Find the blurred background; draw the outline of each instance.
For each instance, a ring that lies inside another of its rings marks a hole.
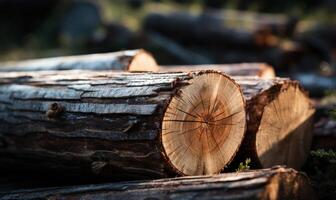
[[[45,57],[115,51],[128,49],[143,48],[152,52],[160,65],[233,63],[242,62],[265,62],[274,66],[278,76],[288,76],[300,80],[313,96],[321,97],[328,93],[336,87],[336,0],[272,0],[123,0],[99,0],[95,1],[85,0],[0,0],[0,61],[16,60]]]
[[[286,76],[300,81],[313,99],[317,108],[315,124],[315,136],[323,136],[323,140],[314,139],[313,149],[336,149],[336,113],[335,109],[336,101],[336,0],[200,0],[81,0],[0,0],[0,61],[4,61],[70,55],[117,51],[121,50],[143,48],[151,52],[160,65],[207,64],[237,63],[248,62],[266,62],[274,67],[278,76]],[[336,152],[315,151],[312,155],[305,170],[312,179],[321,199],[329,199],[336,196]]]

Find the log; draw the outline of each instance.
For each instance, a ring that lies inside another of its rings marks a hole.
[[[146,181],[141,181],[125,182],[78,186],[59,187],[12,191],[0,194],[1,200],[57,199],[69,200],[72,199],[116,199],[121,200],[125,199],[130,200],[137,199],[169,199],[173,200],[182,199],[196,199],[200,200],[217,199],[237,200],[240,199],[276,200],[287,199],[296,200],[303,199],[310,200],[317,199],[308,178],[305,174],[288,168],[274,167],[275,168],[235,173],[230,173],[208,176],[197,176]]]
[[[239,147],[245,132],[245,118],[244,101],[239,86],[230,78],[220,72],[208,71],[189,73],[129,73],[123,72],[70,70],[62,71],[17,72],[0,73],[0,166],[4,168],[25,168],[39,171],[46,169],[72,174],[83,175],[140,178],[164,177],[174,175],[193,175],[218,173],[232,160]]]
[[[240,29],[242,28],[229,27],[214,17],[211,17],[207,15],[194,15],[190,13],[182,12],[174,12],[165,14],[157,13],[148,14],[144,20],[144,30],[148,32],[156,32],[173,39],[183,44],[189,44],[193,45],[195,44],[208,46],[217,46],[234,48],[239,49],[243,47],[248,48],[273,47],[277,45],[279,41],[277,37],[267,32]]]
[[[229,75],[236,76],[257,76],[265,78],[275,78],[274,68],[264,63],[248,63],[236,64],[214,65],[196,65],[174,66],[157,66],[155,61],[148,52],[141,50],[135,50],[133,51],[127,51],[114,53],[89,55],[66,57],[39,59],[25,61],[0,63],[0,71],[30,71],[53,70],[71,70],[79,69],[102,70],[110,70],[108,69],[126,71],[161,71],[163,72],[186,71],[212,70],[221,71]],[[195,54],[191,54],[184,51],[176,51],[179,56],[184,58],[182,60],[192,63],[192,59],[198,63],[207,62],[206,58],[202,58]],[[121,62],[113,60],[127,60]],[[172,51],[177,49],[171,48]],[[114,55],[116,55],[116,59]]]
[[[286,165],[291,168],[300,169],[308,156],[313,135],[313,115],[315,111],[313,105],[305,91],[300,86],[298,82],[283,78],[267,79],[262,79],[254,77],[235,77],[235,79],[242,88],[247,106],[247,132],[237,156],[236,161],[244,161],[247,157],[251,159],[254,167],[260,168],[270,167],[277,164]]]
[[[229,75],[234,76],[257,76],[263,78],[275,78],[275,72],[272,66],[268,65],[264,63],[242,63],[240,64],[231,64],[209,65],[197,65],[165,66],[161,66],[159,67],[159,71],[166,72],[193,71],[204,70],[208,69],[212,70],[221,71]]]
[[[230,27],[235,28],[247,30],[254,32],[272,35],[283,37],[290,37],[295,30],[298,20],[296,18],[281,14],[270,14],[253,12],[232,10],[209,10],[202,13],[202,17],[210,21]]]
[[[28,71],[51,70],[72,70],[76,69],[95,70],[105,70],[112,69],[110,70],[133,71],[137,71],[144,66],[150,71],[156,71],[157,65],[155,60],[150,53],[140,49],[141,50],[131,50],[109,53],[91,54],[87,55],[71,56],[48,58],[19,61],[6,62],[0,63],[0,72],[9,71]]]

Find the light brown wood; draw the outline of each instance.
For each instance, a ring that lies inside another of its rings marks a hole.
[[[220,71],[232,76],[257,76],[261,78],[275,78],[275,72],[272,66],[269,65],[265,63],[240,63],[238,64],[213,64],[195,65],[191,65],[169,66],[159,66],[159,70],[163,72],[186,72],[190,71],[209,70],[213,70]]]
[[[183,174],[189,175],[206,174],[213,174],[221,171],[232,159],[239,147],[245,131],[245,117],[244,102],[239,88],[231,81],[223,76],[219,76],[215,73],[201,75],[193,80],[190,85],[180,90],[178,95],[173,97],[165,113],[162,128],[162,143],[168,158],[174,167]]]
[[[251,77],[236,77],[235,80],[239,83],[243,90],[245,98],[247,102],[248,124],[248,130],[245,138],[240,156],[245,158],[250,157],[255,165],[261,167],[270,167],[274,165],[286,165],[293,168],[300,169],[309,154],[313,133],[313,115],[315,111],[312,103],[303,89],[299,86],[298,82],[280,78],[272,79],[259,79]]]
[[[67,70],[69,71],[45,71],[0,73],[0,165],[12,169],[21,167],[36,170],[52,170],[65,174],[90,176],[143,178],[164,177],[175,175],[194,175],[219,173],[233,158],[245,133],[245,111],[243,97],[239,87],[232,79],[220,72],[207,71],[188,73],[184,72],[170,73],[136,73],[101,71]]]
[[[89,199],[102,200],[106,199],[115,200],[147,200],[151,199],[162,200],[168,199],[173,200],[187,199],[194,200],[205,200],[214,199],[237,200],[247,199],[264,200],[312,200],[317,198],[309,181],[308,177],[304,174],[291,169],[280,167],[275,168],[241,172],[237,173],[230,173],[208,176],[196,176],[175,178],[146,181],[139,181],[112,183],[83,185],[60,187],[31,189],[12,191],[0,195],[0,200],[27,200],[38,199],[42,200],[53,199],[71,200],[76,199]]]
[[[129,50],[109,53],[89,54],[85,55],[69,56],[48,58],[36,59],[20,61],[14,61],[4,62],[0,63],[0,71],[30,71],[53,70],[102,70],[137,71],[158,71],[157,63],[150,53],[149,53],[144,50],[140,49],[138,50]]]
[[[256,138],[256,150],[258,155],[260,155],[260,161],[264,167],[269,167],[277,163],[283,163],[289,166],[297,169],[301,167],[307,157],[307,153],[310,149],[312,134],[307,134],[307,132],[312,132],[312,116],[314,111],[305,94],[295,85],[289,85],[288,88],[282,88],[283,91],[269,104],[265,106]],[[285,151],[287,153],[277,153]],[[276,133],[277,137],[272,136]]]

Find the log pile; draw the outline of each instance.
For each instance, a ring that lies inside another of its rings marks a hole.
[[[296,82],[285,79],[260,79],[256,77],[233,77],[234,80],[219,72],[211,71],[192,72],[136,73],[101,71],[70,70],[66,71],[13,72],[0,74],[1,137],[0,162],[4,166],[11,168],[17,166],[39,170],[48,169],[68,171],[74,174],[102,175],[115,174],[140,178],[165,177],[173,174],[186,175],[212,174],[220,172],[233,160],[238,151],[238,158],[250,158],[257,167],[268,167],[278,164],[283,164],[299,169],[307,157],[312,136],[311,119],[314,111],[308,98]]]
[[[43,188],[19,191],[13,191],[6,194],[0,194],[0,200],[19,200],[23,199],[27,200],[34,199],[61,199],[65,200],[76,199],[94,199],[98,200],[105,199],[127,200],[150,199],[199,199],[203,200],[212,199],[221,199],[236,200],[241,199],[280,200],[285,199],[298,200],[302,199],[311,200],[316,198],[308,179],[306,175],[291,169],[279,167],[269,169],[265,169],[256,171],[249,171],[237,173],[231,173],[209,176],[199,176],[164,179],[148,181],[138,181],[91,185],[87,185],[72,187],[65,187]]]
[[[234,65],[207,65],[189,66],[185,67],[181,66],[161,66],[160,71],[189,71],[190,69],[201,70],[207,68],[227,72],[231,75],[241,75],[245,77],[233,77],[242,88],[247,106],[248,120],[247,131],[242,148],[237,157],[241,157],[241,160],[248,157],[252,158],[253,162],[256,167],[270,167],[276,164],[284,164],[293,168],[300,169],[309,154],[313,133],[313,117],[314,111],[313,104],[298,83],[298,82],[283,78],[276,78],[272,67],[262,64],[238,64]],[[248,75],[257,75],[262,78],[271,78],[273,79],[263,80],[253,77],[248,77]],[[273,156],[284,149],[289,150],[280,154],[283,156]],[[277,136],[276,142],[272,141],[275,132]],[[301,141],[301,145],[297,145],[297,141]],[[290,114],[291,110],[295,112]],[[291,104],[286,103],[291,101]]]
[[[300,169],[308,157],[313,135],[313,115],[315,110],[306,93],[298,83],[287,78],[277,78],[271,66],[261,63],[248,63],[224,65],[160,66],[150,54],[142,50],[136,50],[113,53],[41,59],[3,64],[0,75],[0,171],[47,174],[49,178],[65,174],[67,182],[76,179],[83,183],[98,183],[92,181],[149,179],[182,176],[208,175],[204,177],[195,177],[100,185],[64,187],[69,184],[60,184],[61,187],[10,192],[2,195],[0,182],[0,199],[39,198],[79,198],[100,199],[104,197],[119,199],[145,198],[184,198],[188,195],[196,195],[206,199],[225,196],[229,199],[249,198],[266,199],[290,199],[314,198],[309,184],[305,176],[292,169],[277,168],[221,175],[213,175],[223,172],[232,171],[241,162],[249,158],[253,168],[269,168],[275,165],[284,165],[296,169]],[[35,180],[34,185],[38,187],[44,184]],[[190,189],[192,194],[179,193]]]

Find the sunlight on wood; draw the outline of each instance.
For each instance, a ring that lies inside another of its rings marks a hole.
[[[312,137],[312,117],[314,113],[314,109],[311,104],[308,98],[297,84],[291,84],[287,87],[283,86],[281,90],[282,92],[269,104],[265,108],[256,137],[256,150],[263,167],[270,167],[276,164],[280,164],[299,169],[307,156],[310,148]],[[276,133],[277,137],[273,137]]]
[[[200,75],[191,80],[189,85],[181,89],[172,99],[166,111],[162,126],[162,133],[161,137],[164,150],[172,165],[181,173],[187,175],[195,175],[219,173],[231,160],[237,151],[243,138],[246,124],[244,102],[240,88],[229,78],[219,73],[214,72]]]
[[[128,71],[158,71],[159,68],[155,60],[150,53],[143,50],[140,50],[133,58],[128,66]]]

